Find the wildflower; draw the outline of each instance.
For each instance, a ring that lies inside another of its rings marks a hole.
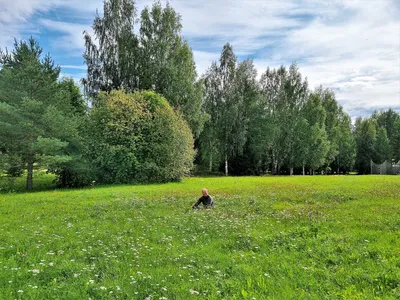
[[[18,290],[18,293],[23,293],[23,290]]]
[[[100,286],[101,291],[102,290],[106,290],[107,288],[103,286]]]
[[[191,289],[190,288],[190,293],[193,295],[199,295],[199,292],[195,290]]]
[[[40,273],[40,270],[38,269],[34,269],[33,268],[32,273]]]
[[[167,288],[166,287],[162,287],[163,292],[164,291],[167,291]]]
[[[93,284],[94,282],[94,280],[89,280],[89,283]]]

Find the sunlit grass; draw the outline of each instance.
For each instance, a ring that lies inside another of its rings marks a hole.
[[[0,295],[5,299],[115,299],[192,299],[400,299],[400,176],[315,176],[303,177],[192,178],[176,184],[98,187],[76,190],[54,190],[45,192],[0,194]],[[208,187],[217,207],[209,210],[190,210],[191,206],[201,194],[202,187]]]

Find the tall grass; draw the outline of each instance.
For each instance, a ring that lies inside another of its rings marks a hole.
[[[0,297],[6,299],[251,299],[400,299],[400,178],[395,176],[314,176],[299,177],[190,178],[178,184],[97,187],[75,190],[0,194]],[[202,187],[208,188],[216,203],[215,209],[191,210],[191,206],[201,194]]]

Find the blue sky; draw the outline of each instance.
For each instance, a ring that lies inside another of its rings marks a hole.
[[[296,61],[303,76],[307,77],[309,84],[312,88],[321,85],[333,89],[339,102],[352,117],[369,115],[374,109],[386,109],[390,107],[400,112],[400,3],[396,0],[364,0],[360,1],[344,0],[301,0],[297,1],[281,0],[171,0],[170,4],[181,14],[183,22],[183,34],[190,44],[194,52],[198,73],[202,74],[210,65],[213,60],[217,60],[223,45],[227,42],[231,43],[239,59],[252,58],[260,75],[269,66],[273,68]],[[63,75],[70,76],[77,80],[85,76],[85,68],[82,57],[84,47],[83,30],[91,31],[91,25],[97,9],[102,12],[103,0],[0,0],[0,48],[11,47],[14,38],[27,39],[31,35],[38,39],[45,52],[50,52],[57,64],[61,65]],[[151,5],[152,1],[146,0],[138,0],[137,5],[139,12],[145,5]]]

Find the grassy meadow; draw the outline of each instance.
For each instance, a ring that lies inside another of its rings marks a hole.
[[[108,186],[73,190],[54,190],[29,193],[17,192],[0,194],[0,299],[400,299],[400,176],[308,176],[295,177],[189,178],[177,184]],[[191,205],[200,197],[203,186],[208,188],[216,203],[215,209],[191,210]],[[47,174],[37,181],[50,179]],[[19,190],[17,181],[15,190]]]

